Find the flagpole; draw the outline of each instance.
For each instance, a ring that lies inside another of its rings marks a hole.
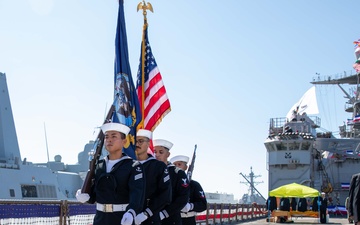
[[[140,64],[138,68],[137,77],[137,94],[139,105],[143,106],[139,113],[143,113],[142,118],[142,126],[138,126],[138,128],[148,129],[149,130],[154,131],[156,127],[161,121],[166,114],[171,110],[170,103],[166,93],[166,89],[162,80],[161,74],[158,67],[154,57],[152,53],[148,37],[148,25],[146,16],[147,14],[147,10],[153,11],[152,5],[150,3],[146,3],[144,0],[137,5],[137,10],[143,9],[144,20],[143,33],[141,47]]]
[[[151,3],[146,3],[145,0],[142,1],[144,2],[140,2],[137,7],[137,11],[139,11],[141,8],[143,11],[144,21],[142,37],[141,54],[141,102],[140,102],[142,118],[141,122],[139,124],[138,128],[144,128],[145,106],[144,104],[145,98],[144,100],[145,95],[144,90],[145,71],[145,37],[147,26],[148,26],[147,19],[146,14],[147,16],[147,10],[149,10],[153,13],[153,9]]]
[[[50,162],[49,157],[48,143],[47,139],[46,126],[44,121],[44,128],[45,136],[46,146],[47,156],[48,162]]]
[[[145,97],[144,88],[144,82],[145,76],[144,78],[145,72],[145,34],[147,26],[147,22],[146,13],[147,15],[146,9],[143,8],[144,23],[143,28],[142,37],[141,56],[142,56],[141,61],[141,100],[140,105],[141,103],[141,109],[142,119],[140,125],[141,128],[144,128],[145,107],[144,103]],[[144,3],[145,5],[145,2]]]

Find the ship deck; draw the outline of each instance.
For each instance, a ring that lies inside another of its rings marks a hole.
[[[292,218],[293,223],[286,222],[288,223],[282,223],[268,222],[267,223],[266,218],[244,222],[237,223],[235,224],[248,225],[265,224],[269,224],[273,225],[278,224],[294,224],[298,225],[317,224],[322,224],[320,223],[319,223],[318,218],[304,217],[292,217]],[[337,217],[331,218],[330,216],[329,221],[327,224],[331,224],[340,225],[350,224],[347,219],[348,218]]]

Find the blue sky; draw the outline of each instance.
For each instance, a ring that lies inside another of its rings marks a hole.
[[[182,153],[191,157],[195,143],[198,147],[193,178],[201,183],[205,191],[234,194],[237,199],[248,191],[239,172],[248,174],[252,165],[255,174],[263,175],[256,181],[264,181],[256,187],[267,197],[266,150],[263,143],[268,134],[269,119],[275,117],[285,117],[288,111],[311,86],[310,82],[317,72],[322,76],[333,75],[351,70],[355,60],[353,44],[360,36],[357,26],[358,17],[355,8],[357,0],[341,1],[331,0],[305,1],[281,0],[272,1],[260,0],[256,1],[234,0],[218,1],[206,0],[164,1],[152,0],[154,13],[148,12],[149,38],[152,49],[163,78],[171,104],[172,110],[154,132],[154,138],[164,138],[173,142],[172,156]],[[0,71],[6,74],[22,159],[26,156],[28,161],[43,162],[47,160],[44,126],[46,124],[48,146],[51,161],[56,154],[61,154],[65,163],[72,164],[77,162],[77,155],[88,141],[94,138],[108,108],[112,101],[113,87],[114,44],[118,5],[116,0],[95,1],[91,0],[20,0],[16,1],[0,0]],[[329,130],[336,130],[349,116],[343,112],[345,100],[336,86],[324,86],[318,93],[318,103],[323,126]],[[143,21],[142,12],[136,12],[137,1],[125,0],[125,12],[130,59],[133,77],[137,74]]]

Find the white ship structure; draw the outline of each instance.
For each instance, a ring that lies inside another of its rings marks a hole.
[[[270,119],[269,134],[264,143],[267,151],[267,165],[269,181],[268,184],[269,191],[280,186],[294,182],[312,187],[320,191],[327,193],[331,205],[344,205],[346,197],[348,196],[350,179],[353,174],[359,172],[360,164],[360,100],[359,96],[360,90],[359,86],[360,74],[344,75],[338,78],[326,77],[326,79],[315,79],[310,83],[314,84],[295,105],[290,110],[286,117]],[[333,132],[324,130],[321,126],[321,119],[315,115],[319,113],[316,98],[316,85],[337,85],[344,93],[347,99],[345,111],[350,113],[350,119],[347,124],[339,126],[339,136],[335,136]],[[356,91],[353,93],[347,93],[342,85],[347,85],[354,86]]]
[[[237,200],[234,199],[234,195],[232,194],[225,193],[213,192],[205,192],[205,195],[208,203],[213,203],[222,204],[220,203],[229,204],[234,204],[238,203]]]
[[[89,168],[88,154],[94,146],[92,141],[85,145],[84,151],[78,154],[78,163],[73,165],[68,165],[61,162],[61,155],[56,155],[54,161],[43,163],[36,163],[28,162],[25,157],[22,159],[19,148],[18,142],[7,85],[5,73],[0,73],[0,181],[1,179],[0,199],[45,200],[75,200],[75,193],[81,186],[83,182],[83,176]]]

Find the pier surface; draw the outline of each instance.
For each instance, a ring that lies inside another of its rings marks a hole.
[[[283,223],[267,222],[265,217],[261,219],[237,223],[235,224],[240,225],[253,225],[262,224],[266,225],[268,224],[272,225],[289,224],[303,225],[312,224],[320,224],[317,218],[301,217],[293,217],[291,220],[294,222],[292,223]],[[346,218],[336,217],[338,218],[330,218],[328,223],[326,224],[345,225],[346,223],[346,225],[350,224]]]

